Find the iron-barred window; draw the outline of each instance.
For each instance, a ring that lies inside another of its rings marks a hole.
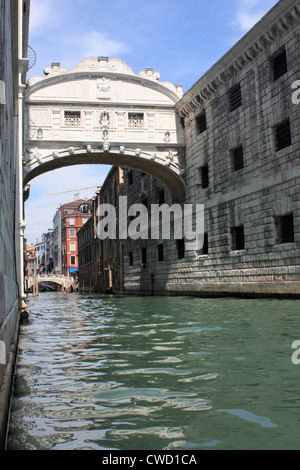
[[[141,250],[142,264],[146,264],[147,260],[147,252],[146,248],[142,248]]]
[[[229,92],[229,103],[230,111],[233,111],[238,108],[242,105],[242,99],[241,88],[240,84],[237,84],[232,87]]]
[[[238,250],[243,250],[245,247],[244,233],[244,229],[243,225],[239,226],[233,227],[231,229],[231,233],[232,249],[233,251]]]
[[[232,150],[232,165],[233,171],[236,171],[243,168],[244,167],[243,152],[243,147],[242,145]]]
[[[132,185],[133,183],[133,171],[131,170],[129,170],[127,174],[128,178],[128,185]]]
[[[286,73],[288,69],[287,66],[287,59],[286,52],[284,49],[282,52],[277,55],[273,58],[273,75],[274,81],[275,81]]]
[[[294,242],[294,224],[293,213],[292,213],[276,217],[275,219],[276,235],[277,235],[276,239],[276,243],[279,244],[285,243]]]
[[[68,127],[79,127],[81,124],[81,112],[79,111],[65,111],[64,114],[64,118],[65,126]]]
[[[178,259],[183,259],[185,256],[185,244],[184,239],[178,239],[176,245],[177,243],[177,255]]]
[[[208,253],[208,233],[204,233],[203,244],[202,248],[199,251],[199,255],[207,255]]]
[[[196,127],[198,135],[204,132],[207,128],[207,124],[206,115],[205,111],[204,111],[196,117]]]
[[[200,168],[201,174],[201,182],[202,188],[207,188],[209,185],[209,178],[208,165],[205,165]]]
[[[133,129],[137,129],[144,128],[144,114],[142,113],[129,113],[128,116],[128,127]]]
[[[287,120],[279,124],[275,127],[275,133],[276,151],[278,151],[291,145],[291,137],[290,122],[288,118]]]
[[[165,204],[165,193],[163,189],[159,191],[159,205],[163,204],[164,202]]]
[[[157,245],[158,253],[158,261],[163,261],[164,259],[164,246],[163,244],[159,244]]]

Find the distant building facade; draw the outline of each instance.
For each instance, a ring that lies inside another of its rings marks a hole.
[[[78,277],[80,291],[115,293],[123,292],[123,245],[122,240],[109,238],[101,239],[98,237],[97,228],[100,218],[99,210],[100,204],[111,204],[116,210],[116,231],[118,234],[118,217],[119,197],[123,195],[123,170],[119,167],[113,166],[108,174],[100,190],[97,191],[96,196],[93,201],[92,212],[92,216],[86,224],[77,233],[78,241],[79,271]]]
[[[91,215],[91,201],[80,199],[73,202],[63,204],[59,210],[61,210],[61,268],[62,274],[67,275],[77,274],[78,270],[78,256],[77,233],[80,228],[84,225]]]
[[[30,276],[36,274],[36,249],[35,245],[31,244],[30,246],[26,244],[25,253],[25,261],[24,266],[25,276]]]
[[[44,273],[51,272],[53,269],[52,241],[52,229],[49,229],[49,231],[42,234],[41,241],[35,244],[36,262],[36,269],[38,273]]]

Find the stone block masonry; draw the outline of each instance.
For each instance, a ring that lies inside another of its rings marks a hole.
[[[181,98],[176,107],[184,125],[186,151],[184,160],[186,193],[183,203],[205,204],[205,246],[198,252],[179,249],[177,240],[128,241],[125,250],[125,291],[161,294],[230,295],[300,296],[300,165],[300,105],[292,102],[293,84],[300,76],[299,40],[300,36],[300,7],[298,1],[290,0],[279,3]],[[126,171],[124,182],[129,205],[138,199],[139,179],[144,178],[143,187],[148,204],[157,203],[161,184],[146,176],[135,175],[136,187],[128,185]]]
[[[0,373],[0,448],[4,448],[12,384],[18,337],[18,329],[20,317],[21,301],[19,278],[20,270],[20,260],[18,256],[17,247],[20,243],[19,236],[21,228],[20,223],[22,216],[19,212],[23,206],[17,204],[23,198],[19,191],[18,181],[20,176],[18,171],[19,153],[18,145],[19,135],[18,109],[20,64],[19,60],[21,49],[26,42],[27,35],[21,30],[25,24],[29,6],[28,2],[0,0],[0,75],[1,91],[0,114],[0,338],[1,350]],[[22,25],[18,20],[23,16]],[[22,121],[23,116],[19,116]]]

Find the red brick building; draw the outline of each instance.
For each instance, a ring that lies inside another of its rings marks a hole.
[[[73,275],[78,273],[78,255],[77,232],[86,222],[90,218],[92,205],[91,200],[79,199],[78,200],[61,205],[61,244],[62,266],[62,273],[65,275]]]

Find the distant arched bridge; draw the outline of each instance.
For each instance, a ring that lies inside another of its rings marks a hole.
[[[60,286],[62,291],[71,291],[76,289],[77,284],[73,278],[69,277],[59,274],[41,274],[29,276],[25,278],[25,292],[30,291],[35,288],[37,289],[39,284],[55,284]]]

